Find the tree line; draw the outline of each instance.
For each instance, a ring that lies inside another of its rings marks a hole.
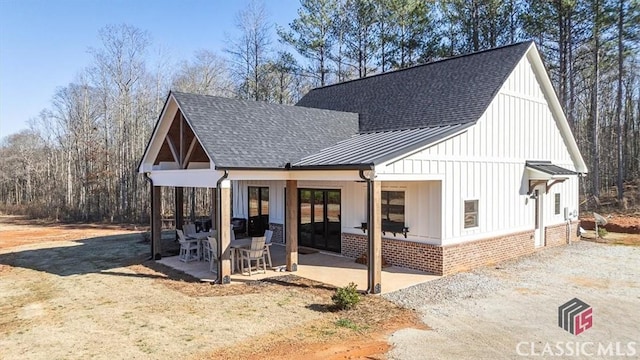
[[[638,0],[436,0],[301,0],[296,18],[289,24],[272,24],[262,3],[252,2],[236,15],[236,28],[221,54],[205,48],[178,62],[172,62],[155,47],[148,32],[127,24],[105,26],[98,33],[100,46],[90,49],[92,60],[73,81],[57,90],[49,106],[30,122],[30,129],[3,138],[0,144],[0,205],[5,211],[27,213],[33,216],[85,221],[146,222],[149,205],[148,186],[136,170],[169,89],[292,105],[311,88],[378,74],[448,57],[531,39],[536,41],[545,61],[556,91],[590,171],[581,192],[587,199],[597,200],[603,190],[616,186],[619,207],[625,207],[624,183],[640,178],[640,4]],[[208,201],[200,189],[189,192],[191,208],[207,209]],[[165,204],[171,204],[172,192],[165,191]]]

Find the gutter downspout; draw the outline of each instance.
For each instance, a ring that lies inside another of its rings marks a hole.
[[[217,253],[216,255],[218,260],[217,263],[217,277],[215,283],[220,284],[226,284],[230,283],[230,279],[224,279],[221,277],[222,273],[222,255],[223,251],[221,247],[222,220],[221,207],[222,203],[221,194],[221,184],[224,180],[228,178],[228,170],[224,170],[224,174],[217,180],[216,185],[216,208],[217,212],[216,216],[217,246]]]
[[[150,225],[150,235],[151,233],[150,242],[150,246],[151,254],[149,258],[146,260],[154,260],[155,258],[154,253],[155,253],[153,237],[154,226],[153,225],[153,211],[151,208]],[[144,172],[146,173],[143,173],[145,179],[150,185],[151,203],[151,207],[153,207],[153,198],[154,186],[153,181],[150,177],[148,172]],[[161,238],[161,233],[160,236]]]
[[[372,215],[372,211],[373,189],[371,183],[373,176],[373,166],[371,166],[372,175],[368,179],[364,174],[364,170],[359,170],[359,174],[360,178],[367,182],[367,187],[367,256],[367,284],[366,294],[371,293],[374,289],[375,284],[373,284],[374,280],[372,275],[374,271],[373,266],[373,246],[372,248],[373,239],[371,219]]]

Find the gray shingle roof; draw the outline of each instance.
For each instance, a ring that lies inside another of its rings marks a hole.
[[[358,134],[340,142],[313,155],[304,158],[297,162],[292,164],[292,168],[352,167],[363,167],[367,165],[376,165],[428,145],[432,144],[469,127],[472,124],[458,124],[437,127],[388,131]]]
[[[532,44],[532,42],[526,42],[442,60],[397,71],[380,74],[361,79],[314,89],[302,98],[296,105],[300,106],[360,113],[360,131],[365,132],[406,129],[468,123],[475,123],[487,108],[506,79]]]
[[[358,129],[358,114],[274,104],[176,92],[172,92],[183,114],[206,151],[218,168],[282,168],[288,163],[292,163],[304,157],[315,153],[357,133]]]
[[[577,173],[571,170],[552,164],[551,161],[526,161],[526,167],[543,172],[552,176],[557,175],[576,175]]]

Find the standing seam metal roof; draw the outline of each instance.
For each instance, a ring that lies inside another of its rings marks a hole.
[[[433,144],[447,137],[462,131],[471,126],[471,123],[425,128],[366,133],[355,135],[348,139],[340,142],[333,146],[326,148],[315,154],[304,158],[293,164],[291,168],[303,168],[333,166],[348,166],[361,167],[365,165],[376,165],[428,145]]]
[[[539,171],[540,171],[553,176],[556,175],[576,175],[577,173],[571,170],[552,164],[551,161],[526,161],[526,167]]]

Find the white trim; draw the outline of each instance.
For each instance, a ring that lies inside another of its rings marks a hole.
[[[376,171],[375,180],[384,182],[393,181],[411,182],[414,181],[442,181],[446,178],[444,174],[404,174],[382,173],[377,173]]]
[[[154,186],[165,186],[196,187],[215,188],[217,185],[217,181],[223,176],[224,172],[208,169],[180,169],[176,170],[161,170],[148,172],[151,179],[153,180]]]
[[[588,173],[588,169],[581,154],[571,130],[558,98],[548,75],[536,46],[532,44],[526,54],[527,59],[530,61],[537,79],[544,93],[561,133],[562,137],[565,141],[577,172],[580,173]]]
[[[156,159],[164,141],[170,124],[166,125],[166,121],[163,121],[172,105],[173,103],[177,107],[176,101],[174,100],[172,95],[170,95],[167,100],[165,105],[162,110],[159,119],[158,119],[153,133],[143,156],[139,170],[140,173],[144,173],[152,170],[154,161],[150,162],[149,159],[151,156],[154,160]],[[162,143],[157,144],[158,140],[157,139],[160,132],[164,132],[164,136],[162,136]],[[175,117],[175,112],[173,114]]]

